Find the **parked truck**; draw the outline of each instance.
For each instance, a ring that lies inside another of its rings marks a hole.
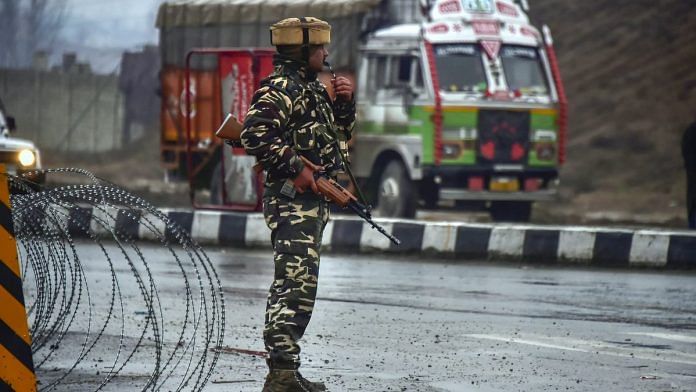
[[[291,9],[249,2],[244,10],[254,4],[254,18],[243,18],[243,2],[218,4],[229,11],[236,7],[237,23],[220,16],[197,14],[207,27],[200,31],[200,46],[226,47],[227,42],[204,42],[206,37],[235,37],[234,46],[245,44],[258,49],[250,51],[249,80],[257,81],[270,71],[267,58],[256,51],[267,46],[267,25],[280,18],[297,14],[309,14],[330,20],[334,31],[330,58],[338,69],[355,76],[358,116],[352,148],[352,169],[381,216],[413,217],[419,204],[431,207],[447,202],[462,205],[486,205],[495,221],[524,221],[530,218],[532,202],[554,198],[559,166],[563,163],[566,128],[566,102],[548,28],[541,32],[529,23],[526,1],[490,0],[426,0],[409,2],[423,13],[421,19],[402,24],[387,1],[324,2],[308,1],[286,1]],[[213,188],[213,202],[231,204],[226,195],[215,197],[216,192],[232,194],[234,187],[246,181],[248,190],[258,183],[248,170],[241,170],[229,158],[244,152],[221,147],[211,135],[226,112],[244,112],[229,102],[247,102],[251,95],[237,84],[229,84],[230,67],[218,56],[192,60],[188,88],[175,67],[165,65],[163,75],[166,97],[163,103],[163,159],[172,167],[183,167],[177,151],[193,150],[193,186]],[[181,12],[191,12],[191,8],[172,10],[183,2],[161,7],[159,19],[165,63],[180,61],[167,47],[196,40],[170,42],[172,37],[190,38],[192,26],[171,27],[171,21],[190,21]],[[191,113],[188,131],[182,113]],[[193,135],[187,144],[181,142],[185,132]],[[186,89],[190,90],[188,106],[183,103]],[[258,193],[246,192],[247,197],[258,197]],[[243,76],[238,67],[234,80]],[[229,172],[237,176],[225,175],[225,161]],[[255,88],[253,81],[246,89]]]

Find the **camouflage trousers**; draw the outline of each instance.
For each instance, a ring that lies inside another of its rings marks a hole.
[[[327,202],[312,195],[303,195],[292,200],[272,196],[264,198],[264,215],[266,223],[271,230],[271,239],[274,252],[275,275],[268,296],[265,318],[265,327],[263,332],[265,347],[269,354],[269,366],[278,369],[296,369],[300,365],[298,341],[303,335],[312,315],[317,289],[322,234],[329,217],[329,210]]]

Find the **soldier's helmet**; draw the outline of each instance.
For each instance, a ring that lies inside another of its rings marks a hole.
[[[298,45],[306,46],[309,45],[322,45],[330,43],[330,38],[331,26],[326,22],[320,19],[312,17],[303,17],[299,18],[288,18],[280,21],[274,24],[270,27],[271,39],[271,44],[275,46]]]

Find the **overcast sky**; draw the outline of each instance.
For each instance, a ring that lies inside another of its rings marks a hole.
[[[67,12],[60,35],[60,42],[56,47],[53,54],[54,59],[61,58],[64,51],[77,51],[79,61],[90,62],[94,70],[103,73],[112,72],[118,65],[120,58],[120,53],[124,50],[137,50],[146,44],[156,44],[158,40],[158,32],[154,25],[158,7],[164,0],[66,0]]]

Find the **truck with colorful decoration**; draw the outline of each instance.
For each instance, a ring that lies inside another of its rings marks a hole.
[[[457,205],[477,205],[488,209],[495,221],[528,221],[534,201],[551,200],[556,194],[559,169],[565,158],[565,148],[567,105],[549,30],[546,26],[540,31],[529,23],[526,1],[484,0],[421,0],[426,19],[420,23],[394,25],[373,32],[362,47],[357,77],[357,123],[351,159],[354,173],[366,186],[381,216],[413,217],[420,202],[431,208],[445,202]]]
[[[533,202],[554,198],[559,166],[563,163],[566,128],[566,102],[548,28],[543,34],[528,21],[526,0],[289,0],[277,0],[272,2],[212,0],[170,0],[161,4],[157,17],[162,63],[161,158],[167,171],[188,177],[192,202],[198,208],[260,210],[260,179],[251,168],[255,161],[240,148],[229,147],[213,135],[229,112],[241,120],[260,81],[271,72],[273,49],[269,43],[268,25],[288,16],[311,15],[328,21],[333,28],[329,59],[337,73],[355,80],[358,117],[351,148],[353,171],[381,217],[413,217],[418,206],[432,207],[450,205],[488,209],[495,221],[528,221]]]

